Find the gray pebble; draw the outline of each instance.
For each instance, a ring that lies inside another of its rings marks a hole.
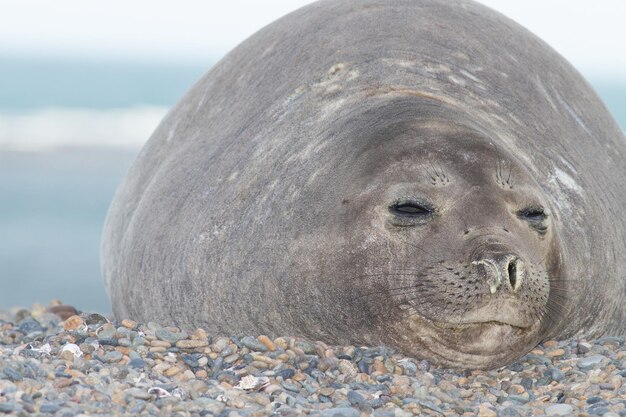
[[[366,402],[365,398],[359,393],[355,391],[348,391],[347,398],[351,405],[357,405]]]
[[[115,336],[117,332],[115,328],[110,328],[106,329],[102,329],[98,334],[98,339],[101,340],[110,339],[114,339]]]
[[[173,345],[177,342],[184,339],[188,339],[188,334],[183,331],[176,333],[163,328],[161,328],[155,331],[155,335],[161,340],[169,342]]]
[[[519,410],[513,407],[505,407],[507,408],[500,409],[498,412],[498,417],[521,417],[526,415],[527,413],[524,411]]]
[[[577,352],[579,355],[583,355],[589,352],[591,348],[591,344],[584,342],[578,342],[577,345]]]
[[[56,403],[42,403],[40,407],[40,411],[43,413],[48,413],[53,414],[60,410],[62,406]]]
[[[221,337],[220,337],[213,343],[212,348],[215,352],[220,353],[221,352],[229,346],[229,339]]]
[[[595,406],[593,406],[588,409],[588,412],[594,415],[604,415],[604,414],[609,412],[610,411],[608,407],[599,405]]]
[[[199,356],[195,355],[186,354],[182,354],[181,357],[186,364],[190,367],[192,368],[196,368],[200,366],[199,361],[198,363]]]
[[[360,413],[357,409],[350,407],[338,407],[336,408],[330,408],[322,411],[320,416],[327,417],[360,417]]]
[[[298,393],[300,392],[300,387],[297,385],[291,382],[289,382],[283,381],[281,384],[286,390]]]
[[[255,338],[250,336],[245,336],[240,341],[242,345],[255,352],[265,352],[267,351],[267,347],[260,342]]]
[[[581,369],[586,370],[591,368],[595,365],[599,364],[603,361],[602,360],[606,359],[605,356],[599,355],[590,355],[592,356],[585,357],[578,360],[576,364]]]
[[[121,338],[117,340],[117,342],[119,346],[130,347],[131,345],[131,340],[127,338]]]
[[[132,367],[133,368],[144,368],[146,365],[146,361],[141,358],[134,358],[129,361],[128,366]]]
[[[7,367],[2,371],[5,375],[6,377],[9,381],[14,382],[23,380],[23,377],[21,373],[14,369],[10,367]]]
[[[394,409],[375,409],[373,413],[373,417],[395,417],[395,414]]]
[[[551,366],[548,369],[545,373],[545,375],[551,379],[551,380],[559,382],[563,380],[565,376],[559,369]]]
[[[11,413],[15,410],[15,406],[13,403],[9,402],[4,402],[0,403],[0,413]]]
[[[31,318],[27,318],[20,322],[17,328],[21,332],[27,335],[35,333],[41,333],[45,331],[39,322]]]
[[[107,352],[104,356],[105,361],[109,363],[118,362],[122,359],[123,355],[119,352],[114,350],[113,351]]]
[[[125,391],[126,394],[131,396],[131,397],[144,400],[148,400],[153,398],[153,395],[151,394],[146,390],[138,388],[130,388]]]
[[[571,405],[567,404],[555,404],[549,406],[545,408],[545,412],[547,416],[563,416],[574,413],[573,412],[573,408]]]
[[[292,378],[295,374],[295,372],[294,370],[290,368],[286,368],[276,373],[277,378],[278,377],[282,377],[284,381],[285,380]]]
[[[305,354],[316,354],[316,347],[314,344],[307,341],[298,341],[295,346],[302,350]]]
[[[523,404],[527,403],[529,400],[530,399],[520,395],[510,395],[504,399],[507,400],[514,401],[518,403]]]

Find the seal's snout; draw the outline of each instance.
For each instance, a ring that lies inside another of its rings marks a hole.
[[[525,272],[524,263],[518,256],[510,254],[491,254],[471,263],[479,269],[480,273],[485,276],[491,294],[496,293],[501,286],[510,291],[516,292],[522,287],[524,272]]]

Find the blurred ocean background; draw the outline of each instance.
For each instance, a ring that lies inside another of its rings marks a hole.
[[[29,306],[35,302],[46,303],[55,298],[82,309],[107,313],[111,309],[100,277],[99,256],[100,236],[106,212],[114,192],[140,148],[170,107],[198,80],[223,53],[254,31],[250,29],[233,37],[231,42],[199,57],[190,52],[183,60],[176,54],[147,56],[75,53],[18,53],[14,50],[2,50],[3,32],[0,26],[0,307]],[[580,68],[610,109],[622,127],[626,129],[626,75],[607,64],[611,71],[604,72],[593,65]],[[260,27],[300,4],[282,2],[280,7],[249,25],[254,29]],[[224,29],[203,27],[208,34]]]

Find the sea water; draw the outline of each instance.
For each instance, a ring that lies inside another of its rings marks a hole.
[[[35,302],[46,303],[55,298],[84,310],[109,313],[110,306],[100,274],[99,255],[100,238],[106,211],[116,188],[139,150],[166,112],[209,67],[210,63],[187,65],[146,62],[140,63],[83,61],[79,60],[0,58],[0,307],[29,306]],[[610,80],[591,78],[593,84],[623,128],[626,127],[626,80]]]

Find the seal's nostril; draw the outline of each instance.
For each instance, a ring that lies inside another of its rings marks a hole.
[[[513,290],[517,290],[518,279],[517,274],[517,258],[513,258],[509,261],[508,266],[508,275],[509,281]]]

